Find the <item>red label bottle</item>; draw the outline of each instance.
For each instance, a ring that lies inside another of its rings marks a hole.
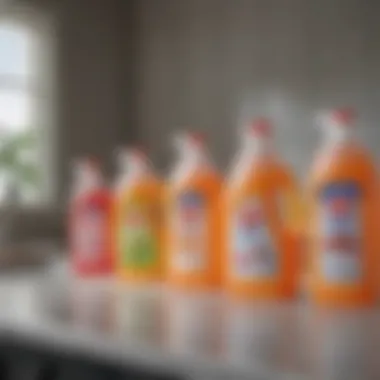
[[[112,236],[112,202],[110,193],[103,185],[99,166],[91,160],[85,159],[78,162],[75,169],[74,190],[70,206],[69,229],[69,242],[72,267],[75,273],[82,276],[102,275],[111,273],[113,269]]]

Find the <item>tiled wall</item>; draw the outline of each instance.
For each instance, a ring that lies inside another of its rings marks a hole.
[[[338,104],[352,103],[360,111],[359,130],[376,155],[380,139],[380,2],[376,0],[69,0],[60,1],[24,0],[48,5],[53,9],[57,22],[57,66],[58,109],[56,130],[58,135],[57,176],[60,203],[55,206],[64,210],[71,158],[84,153],[97,155],[112,167],[112,148],[136,137],[148,146],[159,168],[165,171],[173,157],[169,136],[178,128],[195,127],[207,132],[217,163],[224,169],[236,147],[236,129],[245,117],[265,114],[273,118],[277,127],[277,147],[300,174],[306,173],[318,135],[313,125],[313,117],[318,109]],[[20,218],[20,228],[27,235],[44,235],[50,225],[63,232],[63,218],[55,211],[49,211],[46,219],[33,214],[28,218]]]
[[[112,151],[115,147],[122,142],[126,134],[123,128],[123,106],[125,102],[123,98],[123,84],[121,80],[124,76],[124,69],[121,51],[122,44],[128,44],[128,35],[121,36],[121,2],[117,0],[64,0],[56,5],[57,21],[57,40],[58,108],[57,129],[60,135],[59,147],[62,155],[61,159],[60,178],[63,188],[67,189],[70,178],[72,159],[82,155],[94,155],[110,166],[113,158]]]
[[[380,2],[367,0],[140,0],[136,4],[136,81],[136,128],[141,139],[147,143],[160,167],[166,168],[172,157],[168,140],[170,134],[178,128],[186,126],[197,127],[207,132],[212,144],[212,150],[222,168],[228,162],[236,146],[236,128],[245,117],[265,114],[273,118],[277,127],[277,145],[288,161],[302,174],[306,172],[318,134],[313,125],[313,116],[321,108],[350,103],[360,112],[359,130],[375,153],[380,141]]]
[[[66,211],[71,178],[72,162],[73,158],[86,154],[98,156],[110,173],[114,159],[112,152],[115,147],[125,142],[133,133],[131,124],[126,121],[130,111],[126,103],[129,95],[125,93],[128,85],[124,83],[130,71],[124,63],[124,56],[121,51],[128,46],[131,34],[121,27],[130,16],[128,10],[128,2],[117,0],[18,0],[22,3],[33,5],[40,11],[45,11],[51,22],[51,29],[54,34],[54,73],[56,77],[56,112],[50,126],[55,137],[53,154],[54,168],[51,179],[57,189],[56,199],[54,204],[42,209],[38,207],[17,212],[14,218],[10,240],[48,239],[62,239],[66,229]]]

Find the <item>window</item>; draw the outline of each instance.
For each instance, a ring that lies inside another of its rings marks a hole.
[[[41,76],[42,60],[40,30],[32,26],[28,17],[25,22],[21,19],[1,17],[0,22],[0,204],[9,201],[21,203],[35,203],[41,201],[45,197],[44,190],[46,175],[44,163],[49,160],[41,156],[44,134],[42,128],[44,121],[43,113],[48,109],[47,101],[49,97],[46,84],[49,79],[47,75]]]

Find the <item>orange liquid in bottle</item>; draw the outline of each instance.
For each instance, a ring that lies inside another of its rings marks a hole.
[[[377,224],[378,207],[377,178],[373,162],[368,153],[352,137],[353,110],[347,109],[338,109],[326,115],[322,121],[328,140],[317,155],[312,168],[309,186],[309,197],[311,201],[309,234],[310,244],[310,289],[312,301],[319,305],[336,306],[361,306],[374,304],[376,296],[377,260],[379,244]]]
[[[230,177],[224,194],[225,212],[225,248],[224,271],[227,291],[233,295],[246,298],[273,299],[288,298],[294,296],[297,289],[300,241],[298,226],[300,207],[298,201],[298,194],[293,176],[287,167],[275,157],[268,148],[271,130],[271,124],[265,119],[259,119],[246,129],[244,136],[244,146]]]
[[[180,142],[180,146],[183,157],[169,183],[167,193],[168,217],[168,242],[167,273],[169,282],[177,286],[189,289],[202,288],[211,288],[220,284],[220,250],[221,239],[220,232],[220,210],[219,197],[221,185],[221,181],[216,171],[209,162],[205,152],[203,138],[198,135],[188,134]]]

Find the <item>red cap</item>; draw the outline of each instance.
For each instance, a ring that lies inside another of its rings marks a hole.
[[[188,139],[193,145],[200,147],[204,145],[205,143],[206,138],[204,133],[200,132],[190,132],[186,134]]]
[[[116,151],[116,155],[118,158],[122,157],[127,158],[146,159],[147,155],[146,153],[146,149],[142,146],[138,145],[135,145],[131,146],[123,146],[117,149]]]
[[[331,120],[336,123],[340,125],[348,126],[352,124],[356,117],[356,113],[352,107],[341,107],[331,111],[330,116]]]
[[[273,131],[273,127],[272,123],[268,119],[264,117],[261,117],[256,119],[247,127],[251,135],[269,137],[271,136]]]
[[[78,160],[77,161],[79,165],[82,165],[90,169],[97,170],[100,168],[100,163],[99,159],[93,156],[86,156],[88,157],[84,157],[78,158]]]
[[[130,155],[134,158],[141,160],[145,160],[147,157],[147,155],[145,149],[141,146],[133,146],[127,150]]]
[[[96,158],[92,156],[86,156],[82,157],[79,157],[74,160],[73,165],[73,171],[79,175],[84,172],[95,174],[96,176],[100,175],[101,171],[100,161]]]

